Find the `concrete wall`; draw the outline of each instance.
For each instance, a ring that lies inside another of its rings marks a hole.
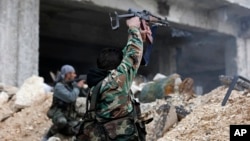
[[[1,70],[0,77],[0,82],[12,85],[20,85],[25,79],[29,77],[33,74],[38,74],[38,56],[39,54],[38,49],[39,37],[38,39],[39,15],[39,0],[1,0],[0,3],[0,72]]]
[[[250,8],[250,5],[249,0],[225,0],[223,1],[227,1],[234,4],[237,4],[243,7]]]
[[[88,2],[98,5],[102,7],[108,7],[115,8],[127,11],[128,7],[133,8],[140,9],[138,10],[146,9],[150,11],[155,14],[163,16],[167,16],[170,21],[176,23],[189,27],[194,28],[210,31],[214,31],[228,35],[233,36],[232,41],[226,42],[227,45],[225,58],[227,63],[225,64],[226,70],[225,74],[232,75],[237,73],[250,78],[250,74],[247,72],[250,72],[250,39],[240,36],[242,25],[241,20],[244,18],[250,16],[246,13],[249,13],[250,3],[246,0],[241,0],[237,1],[233,0],[224,0],[213,2],[203,0],[200,4],[194,5],[190,5],[189,2],[197,3],[191,0],[188,2],[184,0],[173,0],[169,8],[169,11],[165,15],[160,13],[159,6],[159,1],[145,0],[128,0],[125,2],[122,0],[116,0],[116,2],[113,0],[88,0]],[[249,31],[250,27],[249,25],[248,28],[244,31]],[[86,0],[77,0],[79,1],[86,2]],[[166,0],[164,4],[168,4],[167,0]],[[238,46],[235,48],[235,44]],[[163,58],[159,60],[165,60]],[[164,2],[164,0],[161,1]]]
[[[250,39],[237,38],[237,60],[238,70],[238,74],[244,76],[248,78],[250,78]]]
[[[168,14],[162,14],[160,8],[159,10],[160,5],[164,8],[164,3],[158,3],[159,0],[151,1],[153,0],[125,0],[127,1],[119,0],[104,0],[106,1],[101,0],[76,0],[78,1],[87,2],[92,3],[101,7],[106,7],[124,10],[127,12],[128,8],[132,8],[140,10],[146,9],[153,13],[157,15],[161,15],[162,17],[167,16],[170,21],[173,22],[178,23],[189,26],[194,27],[200,28],[208,30],[212,30],[227,34],[234,35],[236,35],[237,31],[237,28],[235,28],[235,24],[231,21],[227,21],[223,18],[221,16],[221,9],[207,10],[200,9],[196,7],[187,7],[188,2],[185,0],[178,0],[181,2],[175,3],[171,3],[171,4],[167,13]],[[211,2],[201,1],[205,4]],[[165,7],[167,7],[167,1],[165,2],[166,6]],[[188,0],[191,1],[193,0]],[[219,4],[218,7],[220,6]]]
[[[185,0],[174,0],[169,4],[167,0],[125,0],[64,0],[48,0],[46,1],[69,2],[82,2],[87,7],[93,5],[110,9],[117,9],[126,11],[128,8],[132,8],[140,10],[146,9],[157,15],[166,16],[172,22],[193,30],[204,30],[218,32],[229,35],[234,36],[236,40],[237,47],[234,53],[229,47],[226,51],[226,59],[230,60],[226,64],[226,73],[229,74],[237,73],[250,77],[248,73],[250,70],[250,65],[248,65],[250,58],[250,39],[243,37],[239,37],[239,33],[241,28],[241,23],[239,23],[241,16],[247,16],[239,14],[247,13],[249,6],[250,7],[246,0],[240,0],[236,2],[232,0],[226,0],[216,1],[216,3],[212,4],[207,3],[208,1],[203,0],[200,5],[186,5]],[[15,85],[20,85],[24,79],[34,74],[38,74],[39,40],[39,0],[1,0],[0,3],[0,69],[0,82]],[[159,66],[163,72],[168,72],[170,73],[175,71],[175,63],[169,59],[173,70],[164,70],[164,60],[166,60],[164,54],[160,54],[159,58],[162,62]],[[226,9],[220,8],[224,3],[231,12],[227,13],[222,13]],[[235,16],[241,15],[236,19],[231,19]],[[175,55],[174,51],[171,55]],[[189,0],[191,1],[196,2],[193,0]]]

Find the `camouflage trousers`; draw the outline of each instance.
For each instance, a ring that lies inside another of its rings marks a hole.
[[[70,120],[65,117],[66,116],[60,115],[62,116],[57,116],[53,117],[52,121],[53,123],[53,124],[50,129],[49,132],[53,134],[59,133],[67,136],[72,136],[79,132],[78,131],[75,127],[79,124],[79,121],[74,120]]]
[[[83,122],[83,123],[81,126],[79,133],[76,137],[76,141],[139,141],[139,139],[136,131],[136,127],[133,120],[129,118],[125,117],[127,118],[116,119],[116,120],[109,121],[105,123],[99,123],[95,120],[91,120]]]

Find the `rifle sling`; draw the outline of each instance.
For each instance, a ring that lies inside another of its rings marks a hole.
[[[99,83],[94,87],[93,92],[91,96],[90,105],[90,109],[88,110],[88,106],[87,107],[87,111],[94,111],[97,109],[95,109],[96,107],[97,97],[99,93],[102,83],[102,81],[99,81],[101,82],[97,82]],[[90,92],[88,95],[87,102],[89,98],[90,100]],[[86,104],[87,106],[88,104],[89,103]]]

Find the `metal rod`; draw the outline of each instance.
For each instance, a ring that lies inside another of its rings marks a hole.
[[[249,83],[250,83],[250,80],[246,79],[245,77],[239,76],[239,78]]]
[[[236,75],[236,77],[235,75],[231,83],[225,96],[222,102],[222,106],[225,106],[228,100],[228,99],[231,94],[231,93],[235,86],[239,77],[239,76]]]

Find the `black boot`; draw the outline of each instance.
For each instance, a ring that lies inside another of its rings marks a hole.
[[[51,131],[50,129],[43,137],[41,141],[46,141],[51,137],[54,135]]]

